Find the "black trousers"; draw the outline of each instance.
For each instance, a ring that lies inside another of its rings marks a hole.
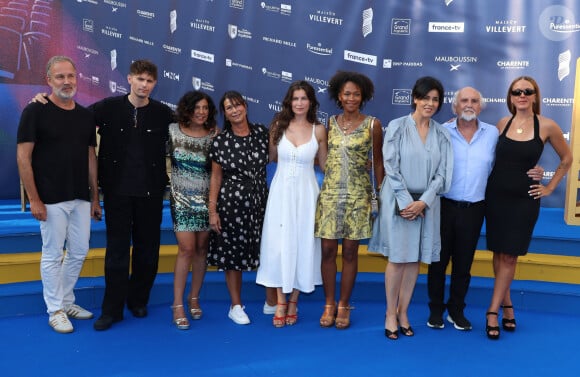
[[[125,302],[129,309],[146,306],[149,300],[149,296],[158,270],[160,239],[160,229],[162,218],[163,196],[149,197],[138,197],[110,194],[105,194],[104,203],[107,239],[105,261],[105,292],[102,305],[102,313],[118,318],[122,318]]]
[[[451,315],[455,313],[462,313],[465,306],[465,298],[467,294],[471,278],[470,272],[485,213],[485,205],[483,201],[471,204],[467,206],[465,202],[456,202],[441,198],[441,225],[440,229],[442,246],[440,260],[430,265],[428,271],[428,282],[429,306],[432,313],[443,314],[446,308]],[[444,304],[445,284],[445,273],[450,260],[452,261],[449,298],[446,305]]]

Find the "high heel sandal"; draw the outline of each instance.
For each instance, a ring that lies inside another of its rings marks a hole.
[[[182,330],[187,330],[190,328],[190,324],[187,318],[185,316],[183,317],[173,319],[173,323],[176,327],[177,329]],[[176,309],[182,308],[185,306],[181,305],[177,305],[173,306],[170,307],[173,311],[173,315],[175,316],[175,313]]]
[[[203,312],[201,308],[193,308],[193,302],[195,301],[199,301],[199,297],[193,297],[188,300],[189,302],[189,309],[192,319],[197,320],[201,319]]]
[[[387,317],[385,314],[385,337],[390,340],[398,340],[399,336],[399,331],[398,327],[393,331],[389,330],[386,323],[387,321]],[[398,323],[398,318],[397,321]]]
[[[401,324],[401,322],[397,316],[397,323],[399,327],[402,334],[408,337],[410,337],[414,336],[414,332],[413,328],[409,325],[408,327],[403,327]]]
[[[408,327],[403,327],[401,324],[399,327],[402,334],[408,337],[410,337],[414,336],[414,332],[413,328],[409,325]]]
[[[295,314],[286,314],[285,322],[287,326],[288,325],[291,326],[297,323],[298,318],[297,309],[297,302],[295,301],[288,300],[288,308],[287,312],[288,312],[290,308],[290,304],[292,304],[295,306],[296,310]]]
[[[504,330],[510,332],[514,332],[516,329],[516,319],[514,318],[505,318],[505,314],[503,319],[502,317],[502,326]],[[513,311],[513,305],[502,305],[501,308],[504,309],[512,309]]]
[[[493,315],[498,316],[498,312],[487,312],[486,315],[486,334],[489,339],[495,340],[499,339],[500,333],[500,327],[498,326],[489,326],[487,318],[489,315]],[[493,334],[490,332],[494,332],[497,331],[497,334]]]
[[[324,311],[320,319],[320,326],[326,328],[331,327],[335,324],[336,308],[336,304],[331,304],[333,305],[325,305],[324,307]]]
[[[279,328],[284,327],[286,323],[286,321],[287,303],[277,303],[276,313],[274,314],[272,323],[274,327]],[[285,307],[284,312],[282,316],[278,316],[279,308],[282,308],[280,307]]]
[[[392,331],[388,329],[385,328],[385,337],[390,340],[398,340],[399,336],[399,331],[397,330]]]
[[[355,308],[351,306],[339,306],[335,322],[335,327],[338,329],[346,329],[351,326],[350,325],[350,311]]]

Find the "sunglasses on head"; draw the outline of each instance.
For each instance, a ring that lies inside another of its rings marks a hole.
[[[535,94],[537,92],[533,89],[529,89],[525,89],[524,90],[520,89],[511,90],[511,95],[516,96],[521,96],[521,94],[525,94],[523,95],[528,96]]]

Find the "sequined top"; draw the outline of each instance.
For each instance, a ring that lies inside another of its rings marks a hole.
[[[194,137],[184,134],[176,122],[169,125],[169,151],[171,158],[171,193],[170,197],[172,217],[175,231],[209,231],[209,217],[207,204],[209,191],[209,181],[211,169],[211,162],[208,157],[213,134],[201,137]]]

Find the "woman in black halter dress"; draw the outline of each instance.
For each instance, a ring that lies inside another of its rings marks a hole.
[[[515,270],[518,256],[527,254],[534,227],[538,217],[541,197],[550,195],[567,172],[572,160],[572,155],[559,126],[552,120],[540,115],[540,95],[538,86],[534,79],[524,76],[516,79],[511,83],[507,95],[507,104],[512,116],[505,117],[497,123],[500,134],[497,145],[495,165],[489,178],[486,193],[486,224],[487,248],[494,252],[493,263],[495,279],[493,296],[486,315],[486,334],[491,339],[499,339],[498,312],[500,306],[505,310],[502,321],[503,329],[507,331],[515,331],[515,321],[510,293],[510,286],[515,274]],[[561,161],[552,178],[546,186],[528,177],[527,171],[535,166],[541,155],[545,142],[550,142]]]
[[[534,114],[533,119],[533,139],[522,141],[513,140],[506,136],[512,125],[514,117],[509,120],[498,140],[496,148],[496,161],[489,178],[486,193],[487,208],[486,217],[488,221],[486,226],[487,246],[489,250],[496,251],[515,256],[526,255],[533,230],[539,214],[540,201],[528,194],[530,186],[539,183],[528,176],[527,171],[535,166],[543,151],[544,145],[539,134],[539,118]]]

